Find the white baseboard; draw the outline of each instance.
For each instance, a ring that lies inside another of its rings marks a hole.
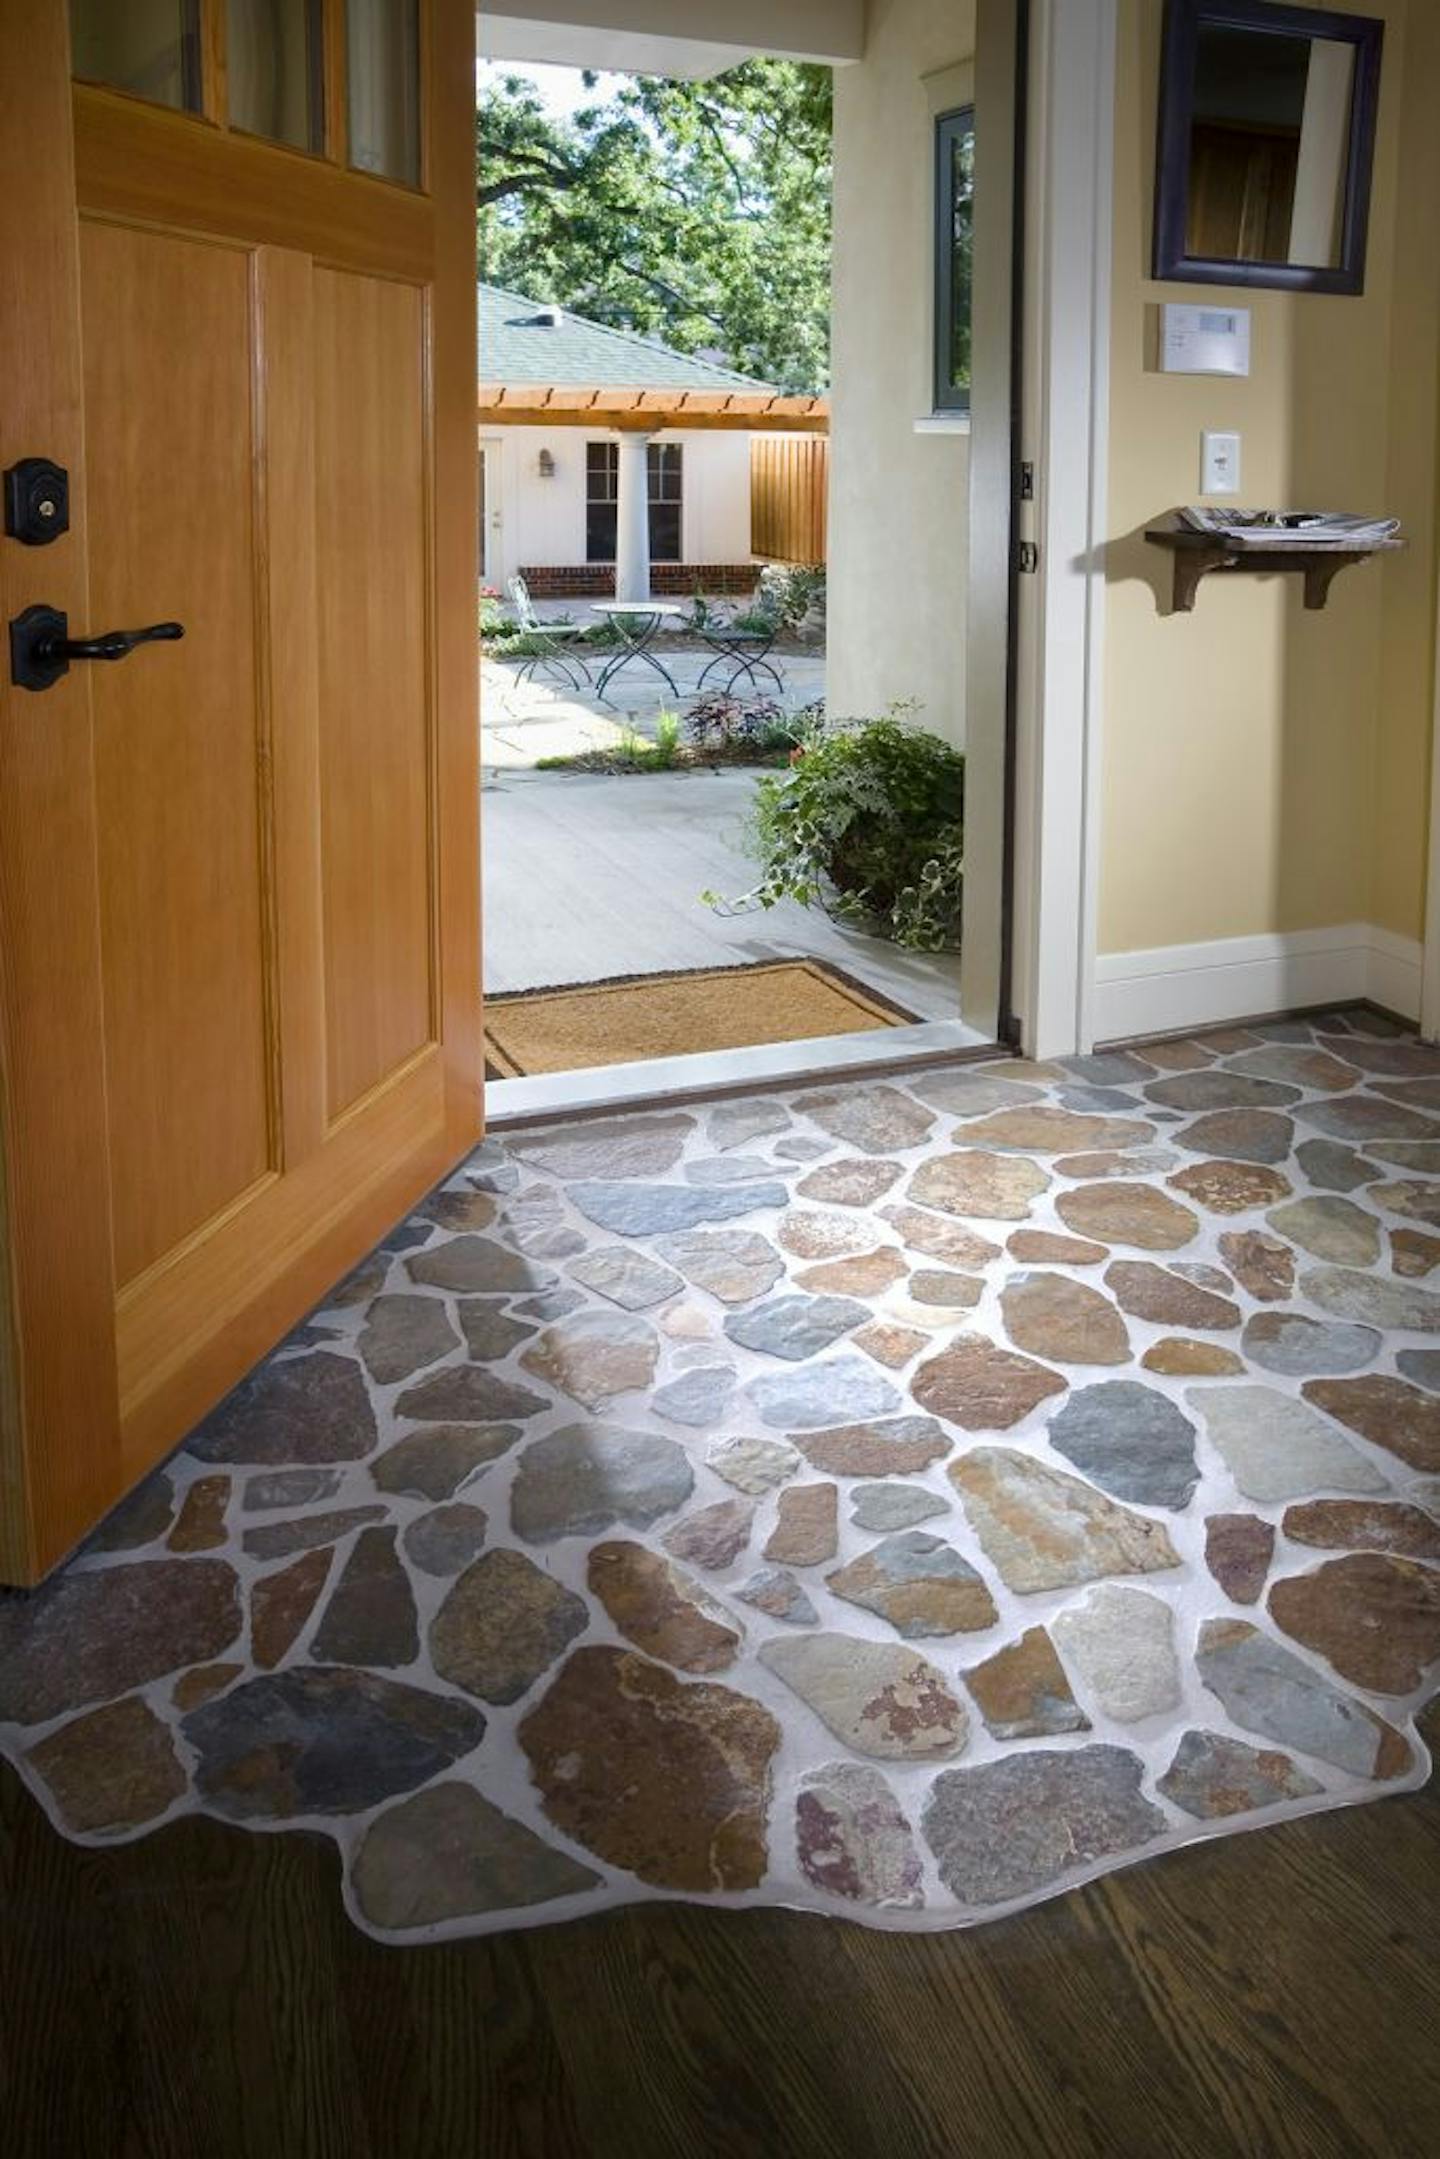
[[[1094,1039],[1105,1042],[1155,1035],[1315,1005],[1367,999],[1406,1018],[1420,1017],[1422,944],[1371,924],[1353,923],[1324,929],[1240,937],[1204,943],[1100,955],[1096,964]]]

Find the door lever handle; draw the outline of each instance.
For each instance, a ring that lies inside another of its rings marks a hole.
[[[66,613],[42,604],[24,610],[9,625],[12,682],[17,686],[36,691],[49,688],[66,674],[72,661],[114,661],[124,658],[140,644],[182,639],[184,626],[171,620],[131,630],[113,630],[88,638],[69,638]]]
[[[67,637],[43,638],[35,650],[42,659],[111,661],[126,657],[137,645],[160,641],[176,641],[184,637],[184,628],[179,622],[168,621],[132,630],[112,630],[90,638],[71,639]]]

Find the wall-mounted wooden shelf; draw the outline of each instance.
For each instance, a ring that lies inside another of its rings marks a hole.
[[[1304,577],[1304,606],[1313,611],[1325,607],[1331,584],[1341,570],[1382,553],[1402,549],[1406,543],[1401,538],[1388,538],[1360,548],[1299,541],[1285,546],[1246,547],[1229,543],[1180,523],[1175,512],[1145,532],[1146,541],[1171,551],[1173,558],[1172,612],[1192,612],[1200,580],[1211,573],[1230,572],[1257,574],[1298,573]]]

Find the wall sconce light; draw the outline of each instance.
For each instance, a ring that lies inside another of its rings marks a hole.
[[[554,477],[556,472],[556,463],[552,452],[547,448],[543,448],[539,451],[537,463],[538,474],[541,479],[550,479]]]

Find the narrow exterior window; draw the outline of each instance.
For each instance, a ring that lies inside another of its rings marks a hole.
[[[586,557],[588,563],[613,564],[616,555],[619,451],[615,442],[590,441],[587,445]]]
[[[936,123],[935,207],[934,408],[937,412],[969,412],[971,397],[971,312],[973,279],[974,107],[968,107],[940,116]]]

